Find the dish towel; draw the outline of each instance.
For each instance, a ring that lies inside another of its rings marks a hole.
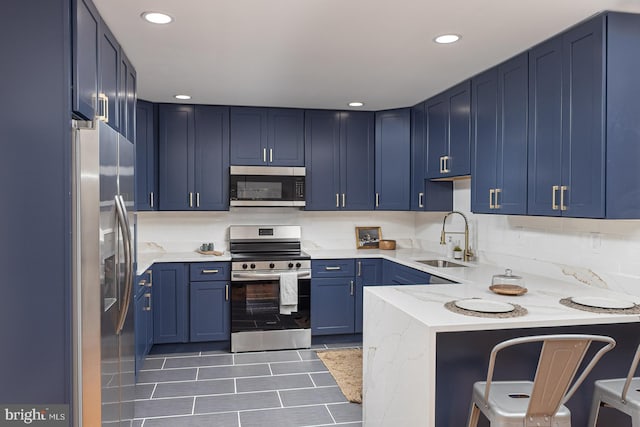
[[[297,272],[286,272],[280,273],[280,314],[287,315],[298,310],[297,303],[298,305],[298,277]]]

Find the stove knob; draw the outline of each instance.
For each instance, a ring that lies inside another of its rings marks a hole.
[[[293,263],[289,263],[288,266],[288,268],[293,268],[294,266],[294,264]]]
[[[297,263],[296,264],[296,268],[300,268],[301,267],[301,263],[299,262]]]
[[[241,265],[243,266],[242,267],[243,269],[247,269],[248,267],[249,266],[245,263]]]
[[[251,269],[255,269],[256,267],[256,265],[252,263],[250,266]]]
[[[274,263],[270,263],[269,266],[271,269],[275,268],[275,264]]]

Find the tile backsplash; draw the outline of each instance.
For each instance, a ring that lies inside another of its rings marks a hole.
[[[600,220],[500,215],[475,215],[470,212],[470,179],[454,182],[454,209],[466,214],[470,223],[470,244],[480,261],[511,268],[517,273],[531,273],[640,295],[640,220]],[[444,213],[412,212],[356,212],[352,211],[324,212],[305,211],[291,208],[235,208],[227,212],[138,212],[138,251],[193,251],[203,242],[213,242],[217,250],[228,250],[228,225],[258,224],[263,225],[301,225],[304,246],[331,249],[355,249],[355,226],[381,226],[383,238],[396,239],[398,248],[420,247],[445,254],[444,248],[439,243]],[[447,219],[447,231],[463,231],[463,219],[456,215]],[[454,235],[462,244],[463,235]]]

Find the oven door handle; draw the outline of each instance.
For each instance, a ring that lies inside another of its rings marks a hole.
[[[252,280],[256,281],[261,280],[279,280],[281,274],[275,273],[256,273],[246,272],[248,273],[240,272],[232,272],[231,281],[247,280],[251,281]],[[304,272],[298,272],[298,279],[307,279],[311,278],[311,271],[306,271]]]

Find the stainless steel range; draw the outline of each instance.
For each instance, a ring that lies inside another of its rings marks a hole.
[[[301,250],[301,230],[299,226],[231,226],[229,230],[230,236],[230,251],[232,255],[231,288],[231,352],[273,350],[299,348],[309,348],[311,344],[310,313],[310,292],[311,264],[310,257]]]

